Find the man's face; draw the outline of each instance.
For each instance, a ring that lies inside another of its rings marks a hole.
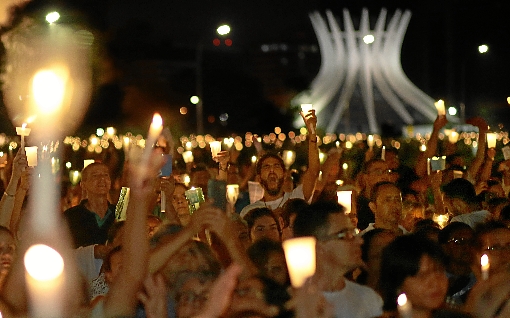
[[[108,194],[111,186],[111,182],[109,172],[107,167],[103,165],[98,165],[88,168],[86,180],[82,181],[82,186],[86,192],[88,196],[93,195],[104,195]]]
[[[374,213],[376,218],[376,223],[379,219],[383,223],[397,225],[400,221],[402,217],[402,202],[401,193],[399,189],[395,186],[391,184],[380,186],[375,202],[370,202],[370,207]]]
[[[325,238],[317,242],[322,252],[318,256],[318,262],[324,262],[330,266],[325,267],[329,270],[338,271],[345,273],[358,267],[363,265],[361,254],[361,246],[363,242],[361,237],[352,235],[356,230],[348,216],[343,213],[334,213],[329,215],[328,222],[328,229]],[[338,238],[338,234],[343,234],[341,233],[347,234],[342,238]]]
[[[490,274],[496,273],[507,268],[510,258],[510,229],[500,228],[502,229],[497,229],[483,235],[480,240],[482,244],[481,249],[478,254],[477,260],[478,262],[483,254],[487,254],[489,258],[490,264]]]
[[[473,260],[473,252],[472,248],[473,236],[473,231],[469,229],[459,229],[452,232],[447,242],[443,245],[443,249],[445,253],[453,263],[471,264]]]
[[[364,176],[364,182],[367,189],[372,189],[375,184],[382,181],[390,181],[390,172],[388,166],[386,162],[375,162],[371,164]]]
[[[284,183],[284,175],[285,177],[284,169],[279,160],[270,157],[265,159],[261,166],[260,175],[260,182],[265,191],[267,191],[271,195],[275,195],[279,194],[281,190]]]

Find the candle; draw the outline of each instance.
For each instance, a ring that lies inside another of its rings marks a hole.
[[[403,293],[398,296],[397,300],[399,316],[402,318],[412,318],[412,306],[411,302],[407,299],[407,297],[405,293]]]
[[[31,317],[62,317],[62,310],[63,305],[62,300],[64,296],[64,261],[61,255],[55,250],[47,245],[38,244],[30,247],[26,252],[24,256],[25,274],[29,299]]]
[[[80,180],[81,176],[81,174],[80,172],[76,170],[73,170],[69,172],[69,178],[72,185],[77,185]]]
[[[443,100],[439,100],[433,104],[435,105],[435,106],[438,112],[438,115],[441,116],[445,116],[446,114],[446,112],[444,102]]]
[[[381,155],[381,159],[384,160],[385,160],[385,146],[382,147]]]
[[[481,265],[481,278],[482,280],[486,280],[489,278],[489,274],[490,264],[489,259],[487,254],[483,254],[481,257],[480,263]]]
[[[85,159],[83,164],[83,168],[85,168],[89,165],[95,162],[95,160],[93,159]]]
[[[487,147],[490,148],[494,148],[496,147],[497,135],[496,133],[487,133]]]
[[[253,165],[254,164],[257,162],[257,155],[256,157],[255,155],[251,157],[251,161]]]
[[[336,141],[336,143],[335,144],[337,149],[341,148],[340,147],[340,141]]]
[[[223,142],[225,145],[227,150],[230,150],[234,142],[234,138],[230,137],[231,138],[224,138]]]
[[[313,104],[301,104],[301,110],[303,113],[305,115],[310,112],[313,108]]]
[[[23,123],[21,127],[16,127],[16,131],[17,135],[21,136],[21,149],[24,149],[25,147],[25,136],[29,136],[31,131],[31,129],[26,127],[28,125],[25,123]]]
[[[459,133],[455,131],[452,131],[448,137],[449,138],[449,142],[453,144],[457,143],[459,137]]]
[[[431,159],[429,158],[427,158],[427,175],[430,175],[431,173]]]
[[[33,167],[37,166],[38,162],[37,153],[38,148],[37,146],[34,146],[30,147],[25,147],[25,152],[27,157],[28,165],[29,166]]]
[[[448,223],[449,219],[449,215],[447,214],[435,214],[434,212],[433,217],[433,221],[437,223],[440,227],[441,229],[445,227]]]
[[[370,149],[372,149],[374,145],[374,136],[372,135],[368,135],[367,140],[367,145],[368,145]]]
[[[327,154],[324,153],[320,151],[319,154],[320,165],[321,163],[322,165],[325,161],[327,157]]]
[[[221,142],[219,141],[213,141],[209,143],[211,151],[212,156],[213,160],[218,154],[221,150]]]
[[[149,129],[148,135],[145,144],[145,148],[142,157],[142,161],[144,164],[148,162],[150,156],[152,151],[152,148],[157,139],[160,135],[162,131],[163,127],[163,121],[161,116],[157,113],[153,114],[153,119]]]
[[[161,191],[160,194],[160,209],[161,213],[165,213],[166,211],[166,196],[164,191]]]
[[[340,190],[342,191],[337,191],[337,200],[339,204],[346,208],[346,214],[350,213],[352,208],[352,191]]]
[[[238,198],[239,194],[239,185],[237,184],[228,184],[226,187],[226,197],[228,202],[232,205],[234,205],[236,202]]]
[[[286,169],[289,169],[290,167],[294,163],[296,156],[296,152],[292,150],[284,150],[283,153],[283,159]]]
[[[292,286],[295,288],[301,287],[307,279],[315,274],[316,266],[316,239],[313,237],[301,237],[285,240],[282,244],[284,251],[289,274]]]
[[[192,151],[186,151],[182,154],[184,162],[188,164],[188,163],[192,163],[194,159]]]
[[[130,146],[131,142],[130,137],[126,136],[124,136],[123,139],[123,147],[125,158],[125,160],[128,160],[129,156]]]

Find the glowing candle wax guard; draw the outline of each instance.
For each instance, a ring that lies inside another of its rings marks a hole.
[[[481,278],[482,280],[486,280],[489,278],[489,274],[490,264],[489,259],[487,254],[483,254],[481,257],[480,263],[481,265]]]
[[[285,240],[282,244],[284,251],[289,274],[292,286],[295,288],[301,287],[307,279],[315,274],[316,266],[316,239],[313,237],[301,237]]]

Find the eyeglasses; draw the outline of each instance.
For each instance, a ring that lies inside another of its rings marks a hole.
[[[332,240],[353,240],[357,237],[358,237],[360,232],[358,228],[354,228],[350,229],[346,229],[339,231],[339,232],[328,235],[325,241]]]
[[[467,245],[471,243],[472,241],[471,239],[465,238],[452,238],[448,240],[447,243],[453,243],[459,245]]]
[[[491,251],[496,251],[494,252],[503,251],[510,251],[510,243],[503,245],[497,245],[489,246],[485,248],[484,249],[484,250]]]

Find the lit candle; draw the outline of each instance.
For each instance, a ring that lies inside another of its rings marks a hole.
[[[227,200],[231,205],[235,205],[239,195],[239,185],[237,184],[228,184],[226,187],[226,196]]]
[[[292,150],[284,150],[283,153],[283,159],[286,169],[289,169],[290,167],[294,163],[296,156],[296,152]]]
[[[385,160],[385,146],[382,147],[381,155],[381,159],[384,160]]]
[[[31,131],[31,129],[26,127],[28,125],[25,123],[23,123],[21,127],[16,127],[16,131],[17,135],[21,136],[21,149],[24,149],[25,147],[25,136],[29,136]]]
[[[285,240],[282,244],[284,251],[289,274],[292,286],[295,288],[299,288],[305,283],[306,279],[314,275],[316,268],[316,239],[313,237],[301,237]]]
[[[320,151],[319,154],[320,165],[321,163],[322,165],[325,161],[327,157],[327,154],[324,153]]]
[[[496,133],[487,133],[487,147],[490,148],[494,148],[496,147],[497,135]]]
[[[367,140],[367,145],[368,145],[370,149],[372,149],[374,145],[374,136],[372,135],[368,135]]]
[[[29,299],[31,317],[62,317],[64,292],[64,261],[61,255],[55,250],[47,245],[39,244],[30,247],[26,252],[24,257],[25,275]]]
[[[80,180],[81,176],[81,174],[80,172],[76,170],[73,170],[69,172],[69,176],[71,184],[73,185],[77,185]]]
[[[412,306],[411,302],[407,299],[407,297],[405,293],[401,293],[397,298],[398,310],[400,318],[412,318]]]
[[[310,112],[313,108],[313,104],[301,104],[301,110],[303,113],[305,115]]]
[[[337,149],[341,148],[340,147],[340,141],[336,141],[336,143],[335,144]]]
[[[95,160],[93,159],[85,159],[83,164],[83,168],[85,168],[89,165],[95,162]]]
[[[194,159],[192,151],[186,151],[182,154],[184,162],[188,164],[188,163],[192,163]]]
[[[430,175],[431,173],[431,159],[429,158],[427,158],[427,175]]]
[[[160,135],[162,131],[163,127],[163,121],[161,116],[157,113],[155,113],[153,117],[152,123],[151,123],[148,134],[145,144],[145,148],[142,157],[142,161],[145,165],[148,161],[152,152],[152,148],[157,139]]]
[[[253,165],[254,164],[257,162],[257,155],[256,157],[255,155],[251,157],[251,161]]]
[[[337,191],[337,200],[339,204],[346,208],[346,214],[350,213],[352,208],[352,191],[347,191],[343,190],[341,191]]]
[[[435,214],[434,212],[433,217],[433,221],[437,223],[440,227],[441,229],[445,227],[448,223],[449,219],[449,215],[447,214]]]
[[[482,280],[486,280],[489,278],[489,274],[490,264],[489,259],[487,254],[483,254],[481,257],[480,263],[481,265],[481,278]]]
[[[38,148],[37,146],[34,146],[30,147],[25,147],[25,152],[27,157],[28,165],[29,166],[33,167],[37,166],[38,162],[37,154]]]
[[[124,136],[123,139],[123,147],[125,156],[125,160],[128,160],[129,156],[130,146],[131,142],[130,137],[126,136]]]
[[[449,138],[449,142],[453,144],[457,143],[459,137],[459,133],[455,131],[452,131],[448,137]]]
[[[438,115],[441,116],[445,116],[446,114],[446,112],[444,102],[443,100],[439,100],[433,104],[435,105],[435,106],[438,112]]]
[[[221,142],[219,141],[212,141],[209,143],[210,147],[212,156],[212,158],[215,158],[221,150]]]
[[[230,150],[234,142],[234,138],[230,137],[231,138],[224,138],[223,142],[225,145],[227,150]]]

